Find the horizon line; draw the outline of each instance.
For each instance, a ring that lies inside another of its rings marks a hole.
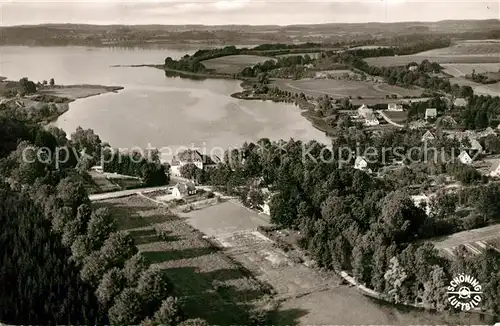
[[[122,26],[155,26],[168,27],[172,26],[213,27],[228,27],[232,26],[253,27],[291,27],[310,26],[333,25],[352,25],[375,24],[392,24],[415,23],[425,24],[434,23],[450,22],[487,21],[496,21],[500,22],[500,18],[485,18],[483,19],[447,19],[432,21],[397,21],[389,22],[377,21],[355,22],[339,22],[317,23],[310,23],[288,24],[283,25],[277,24],[162,24],[158,23],[140,24],[135,24],[133,23],[129,24],[117,23],[103,24],[93,23],[91,24],[83,22],[62,22],[29,24],[9,25],[0,25],[0,28],[21,27],[41,27],[45,26],[68,25],[99,26],[105,27]]]

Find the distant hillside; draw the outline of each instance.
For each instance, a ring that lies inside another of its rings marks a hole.
[[[118,46],[161,46],[173,44],[246,44],[313,42],[326,43],[374,41],[417,34],[421,35],[448,36],[452,38],[469,39],[500,38],[500,20],[468,20],[460,21],[449,20],[437,22],[370,23],[359,23],[355,24],[339,23],[313,25],[265,26],[233,25],[216,26],[194,25],[105,25],[65,24],[54,24],[0,27],[0,45],[40,45],[44,46],[61,45]]]

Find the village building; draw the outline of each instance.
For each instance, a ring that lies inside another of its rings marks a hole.
[[[487,128],[483,131],[481,132],[479,137],[482,138],[482,137],[486,137],[492,135],[496,135],[496,132],[492,129],[494,128],[489,127]]]
[[[388,106],[387,110],[390,111],[403,111],[403,106],[400,104],[393,103],[389,103]]]
[[[427,130],[422,137],[422,142],[431,141],[429,140],[434,140],[435,138],[435,137],[430,130]]]
[[[375,126],[381,124],[375,115],[376,114],[371,113],[372,114],[368,114],[365,116],[364,125],[367,126]]]
[[[453,103],[454,106],[457,107],[463,107],[467,106],[468,103],[466,99],[464,98],[456,98]]]
[[[453,117],[449,116],[443,116],[439,121],[438,123],[440,127],[445,128],[454,128],[457,126],[457,122],[456,121]]]
[[[172,194],[175,198],[180,199],[185,197],[188,196],[196,194],[196,188],[193,182],[186,182],[184,183],[178,183],[173,187],[171,189]]]
[[[418,66],[416,65],[410,65],[408,68],[409,71],[413,72],[418,70]]]
[[[357,156],[354,163],[354,167],[355,169],[371,173],[372,172],[371,169],[368,168],[368,163],[364,157],[360,156]]]
[[[179,153],[175,155],[170,164],[171,174],[174,176],[180,176],[180,171],[181,167],[187,164],[191,163],[195,165],[198,169],[204,169],[212,167],[216,167],[219,162],[220,164],[220,158],[215,156],[211,157],[207,155],[203,154],[196,150],[189,150],[189,149]]]
[[[373,114],[373,109],[368,108],[364,103],[363,105],[358,108],[358,113],[359,117],[366,118],[367,115]]]
[[[500,177],[500,160],[497,160],[493,165],[489,174],[492,177]]]
[[[432,119],[436,119],[437,117],[437,109],[433,108],[427,108],[425,112],[425,120]]]
[[[467,151],[463,150],[459,155],[458,158],[461,163],[464,164],[470,165],[472,162],[473,161],[471,157]]]

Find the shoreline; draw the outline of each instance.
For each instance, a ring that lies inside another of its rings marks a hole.
[[[117,93],[125,88],[122,86],[110,86],[90,84],[76,84],[72,85],[39,86],[35,93],[22,96],[18,95],[11,97],[6,97],[0,96],[0,102],[10,108],[16,110],[23,110],[28,113],[37,114],[41,109],[45,110],[38,118],[40,123],[46,125],[55,121],[70,109],[70,103],[77,100],[96,96],[108,93]],[[0,83],[18,83],[15,81],[11,81],[4,77],[0,77]],[[17,90],[15,84],[12,89]],[[46,111],[49,106],[49,111]]]

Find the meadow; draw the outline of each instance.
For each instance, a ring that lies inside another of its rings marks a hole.
[[[458,42],[449,47],[422,52],[412,55],[390,56],[367,58],[366,62],[371,65],[380,67],[385,66],[402,66],[414,62],[420,62],[426,59],[432,62],[436,62],[442,64],[472,64],[495,63],[500,63],[500,43],[495,40],[471,40]]]
[[[278,86],[280,89],[297,93],[303,92],[305,95],[317,97],[327,94],[334,98],[345,98],[350,96],[354,98],[360,97],[364,99],[373,98],[378,98],[385,99],[386,95],[396,95],[399,97],[419,97],[422,93],[422,89],[418,88],[410,89],[380,83],[376,83],[365,81],[337,80],[331,79],[313,79],[291,80],[277,79],[272,81],[271,84]]]
[[[252,66],[266,61],[271,60],[275,61],[277,59],[271,57],[251,55],[231,55],[202,61],[202,63],[206,68],[215,70],[216,72],[224,74],[234,74],[238,73],[246,67]]]
[[[444,67],[444,72],[452,76],[456,77],[468,75],[472,74],[473,70],[478,74],[489,72],[498,72],[500,69],[500,63],[475,63],[473,64],[442,64],[443,69]]]

